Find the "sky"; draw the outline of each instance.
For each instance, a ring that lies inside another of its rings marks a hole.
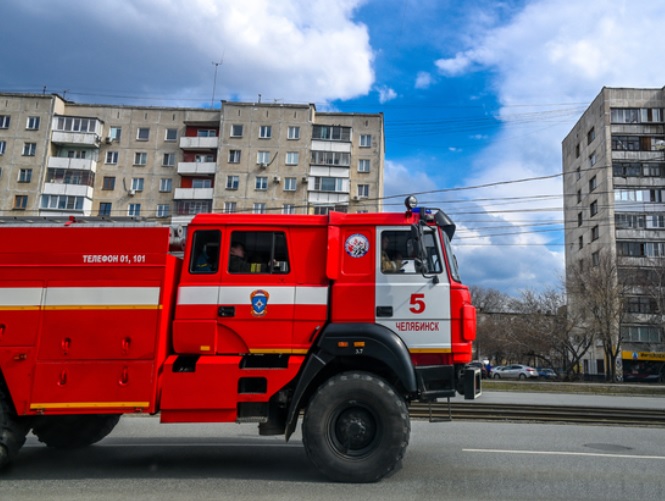
[[[456,222],[459,228],[453,242],[464,281],[470,285],[495,288],[511,294],[561,285],[564,264],[561,142],[593,99],[605,87],[662,88],[665,82],[661,52],[665,46],[665,10],[657,0],[360,0],[2,0],[0,7],[0,92],[56,92],[75,102],[163,106],[218,107],[221,100],[253,102],[314,103],[321,111],[384,113],[385,136],[385,210],[399,210],[406,194],[416,193],[421,205],[443,208]]]

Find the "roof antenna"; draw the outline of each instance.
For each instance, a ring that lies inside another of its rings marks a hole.
[[[224,55],[223,51],[222,57],[219,62],[217,62],[213,61],[212,63],[215,67],[213,85],[211,103],[211,108],[214,108],[214,102],[216,86],[218,67],[223,64]]]

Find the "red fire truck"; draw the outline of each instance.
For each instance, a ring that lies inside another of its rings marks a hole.
[[[302,412],[302,439],[308,457],[319,470],[333,480],[351,482],[377,482],[401,461],[410,437],[409,403],[453,396],[458,392],[471,399],[480,394],[479,372],[463,369],[471,359],[476,317],[468,289],[461,282],[449,243],[456,227],[441,210],[417,208],[413,197],[402,213],[302,215],[197,214],[189,224],[179,253],[173,254],[173,231],[167,227],[70,220],[65,224],[7,223],[0,226],[0,466],[11,464],[30,431],[50,448],[77,448],[97,443],[113,429],[123,414],[158,414],[162,423],[257,422],[260,435],[292,435]]]

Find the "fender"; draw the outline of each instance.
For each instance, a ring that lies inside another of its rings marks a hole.
[[[346,323],[344,324],[329,324],[324,329],[304,366],[296,386],[289,408],[286,426],[286,439],[287,441],[295,429],[299,409],[304,394],[321,370],[336,358],[359,356],[373,358],[386,364],[396,375],[408,393],[414,393],[418,391],[417,379],[407,347],[401,338],[391,330],[381,325],[361,323]]]

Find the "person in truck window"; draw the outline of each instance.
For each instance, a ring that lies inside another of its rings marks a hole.
[[[388,253],[388,249],[390,245],[390,241],[388,237],[384,236],[382,238],[382,243],[381,266],[382,272],[388,273],[392,273],[401,271],[402,266],[402,262],[400,256],[395,256],[395,259],[391,259]]]
[[[250,272],[250,264],[246,261],[244,245],[239,242],[233,242],[230,249],[229,266],[229,272],[235,273],[240,272]]]

